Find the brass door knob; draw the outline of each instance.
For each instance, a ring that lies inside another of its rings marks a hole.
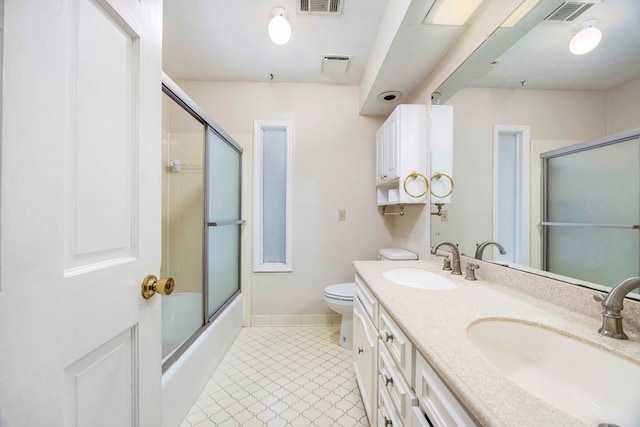
[[[164,295],[168,295],[172,293],[175,286],[173,278],[169,277],[169,278],[158,279],[155,275],[147,275],[143,281],[142,286],[142,295],[145,299],[149,299],[157,293]]]

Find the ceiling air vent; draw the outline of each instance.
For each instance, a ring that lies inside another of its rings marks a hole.
[[[323,73],[346,73],[347,69],[351,56],[345,55],[323,55]]]
[[[313,14],[342,14],[342,5],[344,0],[298,0],[298,13]]]
[[[569,21],[569,22],[574,20],[580,15],[586,11],[594,5],[594,2],[565,2],[558,7],[555,11],[545,18],[545,21],[564,22]]]

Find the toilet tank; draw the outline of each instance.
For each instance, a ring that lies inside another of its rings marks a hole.
[[[417,260],[418,256],[417,254],[408,250],[400,248],[380,248],[379,251],[379,260]]]

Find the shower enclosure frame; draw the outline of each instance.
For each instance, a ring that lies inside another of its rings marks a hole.
[[[638,139],[640,136],[640,128],[634,128],[629,130],[573,145],[546,152],[539,155],[542,163],[541,199],[542,213],[540,226],[542,242],[541,249],[542,270],[549,271],[549,249],[548,251],[550,229],[558,227],[560,228],[605,229],[616,230],[614,229],[640,230],[640,222],[629,224],[587,223],[571,222],[559,222],[549,221],[549,203],[548,189],[550,184],[548,179],[549,165],[549,161],[555,158],[574,154]],[[595,285],[605,291],[616,283],[605,284],[595,283]],[[640,258],[635,266],[640,272]],[[634,299],[640,299],[638,295],[630,296],[628,296]],[[640,247],[640,236],[637,243]],[[636,194],[635,197],[640,197],[640,194]]]
[[[238,212],[242,216],[242,160],[243,150],[241,146],[216,123],[181,89],[164,73],[162,73],[162,92],[182,108],[197,121],[203,125],[204,156],[203,169],[203,194],[202,261],[202,325],[188,338],[177,347],[162,363],[162,373],[164,374],[180,357],[213,323],[241,294],[241,272],[242,268],[241,259],[241,240],[242,226],[247,222],[243,219],[212,222],[208,221],[210,208],[210,199],[208,201],[210,173],[209,160],[211,140],[210,138],[211,132],[215,133],[239,154],[238,187],[239,194],[238,201]],[[238,281],[236,289],[224,303],[209,316],[209,288],[208,284],[209,272],[208,264],[209,250],[207,231],[209,227],[224,226],[227,225],[239,225],[238,232],[237,275]]]

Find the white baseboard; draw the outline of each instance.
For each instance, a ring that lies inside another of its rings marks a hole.
[[[339,325],[341,322],[341,314],[318,314],[316,315],[251,315],[251,325],[256,327],[261,326],[316,326]]]

